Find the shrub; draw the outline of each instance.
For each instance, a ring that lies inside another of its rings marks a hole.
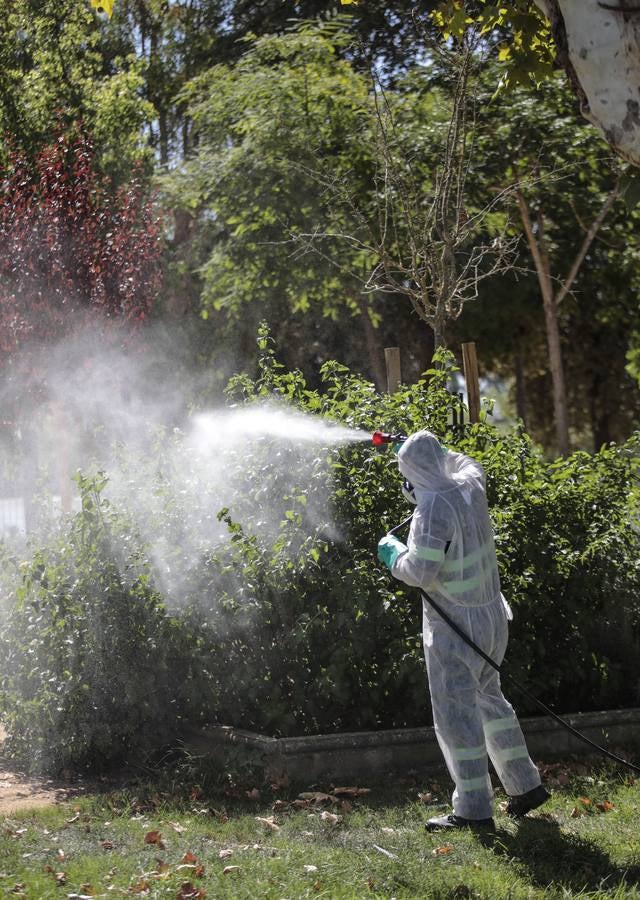
[[[178,687],[189,678],[188,656],[181,652],[184,626],[178,619],[168,617],[151,581],[148,564],[142,556],[132,527],[102,496],[105,478],[78,476],[83,506],[68,528],[35,554],[5,581],[5,590],[13,588],[16,604],[8,614],[1,647],[2,717],[10,736],[8,750],[35,769],[59,770],[69,766],[98,768],[121,761],[133,752],[160,746],[176,734],[182,714]]]
[[[18,597],[1,644],[2,704],[15,753],[54,767],[112,762],[171,740],[188,726],[211,720],[283,735],[426,724],[430,716],[421,642],[421,605],[418,592],[394,581],[376,559],[377,539],[411,512],[402,497],[395,455],[358,442],[322,450],[302,462],[295,445],[269,440],[228,449],[227,461],[242,473],[232,504],[217,513],[229,540],[201,546],[188,535],[189,524],[165,482],[153,528],[174,548],[184,607],[167,612],[142,539],[125,514],[103,499],[104,479],[80,478],[83,506],[70,525],[19,568],[4,559],[3,584]],[[561,712],[637,704],[640,678],[639,604],[640,570],[636,524],[636,442],[549,462],[520,428],[502,436],[487,420],[461,429],[451,424],[458,400],[447,391],[452,359],[447,356],[418,383],[388,396],[334,362],[322,367],[322,390],[310,391],[300,373],[286,371],[278,364],[267,333],[259,335],[262,356],[258,378],[234,377],[228,388],[230,404],[281,403],[358,428],[414,431],[428,426],[450,446],[476,457],[485,465],[503,588],[516,613],[506,667]],[[279,527],[265,530],[262,516],[267,509],[284,509]],[[183,558],[186,544],[201,548],[195,564]],[[528,701],[517,701],[520,711],[535,712]]]
[[[410,432],[428,426],[451,446],[479,459],[485,466],[504,592],[516,612],[506,670],[530,684],[543,700],[565,711],[634,705],[640,697],[639,606],[640,568],[635,520],[635,444],[605,447],[594,456],[579,451],[566,460],[548,461],[520,428],[502,436],[486,420],[461,432],[451,424],[457,400],[445,389],[451,370],[450,356],[418,383],[388,397],[335,363],[324,365],[322,392],[309,391],[299,373],[286,372],[277,362],[265,334],[259,379],[236,378],[229,387],[232,400],[249,403],[279,396],[295,406],[371,431],[378,426]],[[369,445],[355,444],[328,452],[309,473],[305,502],[312,490],[332,491],[338,535],[331,536],[321,524],[292,555],[296,519],[304,514],[295,503],[278,542],[263,542],[245,532],[248,514],[241,525],[228,519],[233,539],[222,560],[210,558],[211,581],[202,585],[199,596],[213,600],[206,616],[214,635],[223,635],[216,655],[221,696],[218,714],[222,720],[278,733],[418,725],[430,720],[421,647],[421,612],[418,592],[393,581],[374,556],[378,538],[410,512],[400,494],[396,458],[390,453],[375,453]],[[538,711],[530,701],[517,700],[521,711]]]

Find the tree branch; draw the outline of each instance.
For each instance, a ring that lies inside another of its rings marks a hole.
[[[522,222],[534,262],[539,281],[545,302],[550,304],[554,304],[554,299],[550,281],[550,273],[543,257],[542,249],[536,238],[531,217],[527,203],[523,195],[520,191],[516,191],[516,196]],[[544,239],[541,234],[541,241]]]
[[[614,202],[620,195],[620,187],[617,183],[613,190],[612,190],[599,213],[592,223],[585,236],[582,244],[575,258],[567,277],[562,285],[555,298],[555,305],[559,306],[571,289],[579,273],[580,269],[589,249]]]

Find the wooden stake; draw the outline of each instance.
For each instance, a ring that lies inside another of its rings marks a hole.
[[[466,384],[470,422],[475,423],[479,421],[480,411],[480,394],[478,368],[475,342],[462,343],[464,373]]]
[[[385,348],[385,356],[387,380],[387,389],[388,393],[392,394],[396,392],[401,382],[401,366],[400,349],[396,347]]]

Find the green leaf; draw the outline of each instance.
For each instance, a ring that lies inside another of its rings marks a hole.
[[[91,6],[99,12],[105,12],[110,19],[112,17],[114,4],[114,0],[90,0]]]

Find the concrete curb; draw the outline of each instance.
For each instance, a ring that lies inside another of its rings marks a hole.
[[[192,752],[199,753],[224,766],[239,767],[249,765],[263,770],[267,778],[286,776],[293,780],[313,781],[319,778],[349,778],[384,775],[388,773],[427,770],[443,765],[442,756],[432,727],[331,734],[301,737],[274,738],[228,726],[209,726],[187,745]],[[622,710],[568,714],[563,717],[575,728],[597,743],[609,749],[623,747],[632,748],[640,742],[640,708]],[[532,758],[546,761],[571,755],[585,756],[598,752],[567,731],[551,717],[520,719]]]

